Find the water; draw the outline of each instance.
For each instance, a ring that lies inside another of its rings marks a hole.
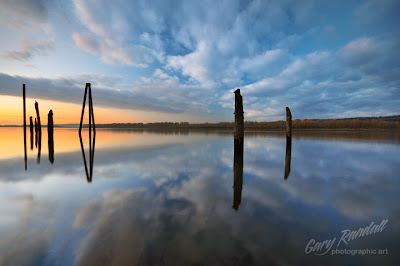
[[[285,181],[286,139],[283,134],[275,132],[251,132],[245,134],[242,170],[240,149],[236,149],[234,174],[234,146],[233,135],[227,132],[157,132],[97,130],[94,150],[92,180],[86,173],[77,129],[54,129],[54,163],[50,162],[46,128],[43,129],[40,157],[34,143],[31,150],[29,129],[27,133],[27,170],[25,170],[23,136],[22,128],[0,128],[0,265],[258,265],[311,265],[366,264],[395,265],[399,262],[400,216],[400,151],[399,132],[331,132],[297,133],[292,141],[289,175]],[[372,224],[383,224],[378,232],[339,243],[345,229],[356,230]],[[351,255],[332,255],[333,250],[346,250],[372,250],[389,254]],[[88,170],[90,175],[90,159],[88,131],[83,132],[83,143]],[[327,243],[319,250],[312,250],[316,245],[310,239],[320,242],[336,239],[330,249]]]

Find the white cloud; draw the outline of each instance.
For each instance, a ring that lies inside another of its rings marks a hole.
[[[377,56],[378,51],[379,47],[377,43],[371,38],[363,38],[361,39],[357,39],[352,41],[338,51],[338,56],[354,65],[359,65],[367,62]]]
[[[53,51],[55,48],[55,41],[54,39],[48,40],[36,41],[30,40],[27,38],[23,38],[21,41],[20,49],[18,50],[6,50],[4,51],[2,56],[6,58],[15,60],[20,61],[26,61],[30,59],[35,56],[44,56],[49,55],[48,51]]]

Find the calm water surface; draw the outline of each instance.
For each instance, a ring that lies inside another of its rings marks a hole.
[[[29,128],[27,132],[27,162],[25,171],[23,135],[22,128],[0,128],[0,265],[320,265],[357,264],[398,265],[400,236],[400,142],[398,132],[331,132],[297,133],[292,140],[290,174],[285,181],[286,139],[282,133],[245,133],[243,154],[236,152],[234,173],[234,142],[232,134],[225,132],[152,132],[97,130],[94,150],[92,174],[90,183],[90,158],[88,132],[84,132],[83,139],[88,176],[86,172],[77,129],[54,129],[54,160],[51,164],[46,127],[43,131],[40,154],[34,142],[31,149]],[[379,232],[340,242],[344,230],[357,230],[386,220],[386,224]],[[331,255],[335,251],[368,250],[375,250],[377,254],[356,255],[346,254]],[[323,245],[316,251],[316,243],[331,240]],[[243,169],[239,162],[243,156]]]

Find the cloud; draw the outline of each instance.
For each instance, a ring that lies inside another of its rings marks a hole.
[[[317,1],[294,1],[287,0],[276,2],[256,1],[205,1],[201,3],[181,1],[155,1],[150,2],[121,0],[113,1],[74,0],[70,11],[75,20],[68,33],[77,48],[98,57],[106,66],[100,66],[127,73],[145,73],[125,77],[124,84],[117,82],[109,93],[110,103],[101,103],[111,107],[119,105],[129,108],[125,100],[130,99],[133,109],[148,110],[159,110],[171,112],[200,111],[222,120],[232,119],[233,97],[232,90],[239,88],[243,90],[247,120],[279,120],[284,118],[284,108],[289,105],[300,118],[336,118],[348,113],[352,116],[365,115],[395,114],[399,99],[399,65],[398,60],[400,44],[396,26],[398,5],[396,1],[368,1],[350,6],[340,3],[321,3]],[[2,56],[19,60],[30,58],[43,51],[32,44],[31,47],[5,51]],[[359,97],[363,92],[374,90],[373,96]],[[37,5],[47,9],[52,5],[38,1]],[[361,102],[351,105],[353,95]],[[131,95],[126,88],[127,79],[131,85]],[[339,23],[337,19],[339,12],[343,23]],[[141,97],[143,105],[135,99]],[[378,11],[369,15],[371,9]],[[360,109],[351,108],[360,105]]]
[[[48,18],[48,0],[33,0],[35,1],[27,0],[21,0],[13,1],[9,0],[5,0],[0,2],[0,8],[2,12],[1,13],[8,18],[18,23],[19,25],[24,26],[46,23]]]
[[[2,56],[6,58],[15,60],[20,61],[26,61],[30,59],[35,56],[47,56],[49,51],[53,51],[55,48],[55,41],[53,40],[33,41],[26,38],[25,38],[21,40],[20,50],[6,50],[4,51]]]
[[[357,39],[349,43],[338,51],[338,56],[344,60],[349,61],[350,65],[356,66],[364,64],[369,61],[374,59],[377,55],[379,47],[373,39],[369,38],[364,38],[360,39]]]
[[[49,247],[49,243],[52,236],[52,227],[55,214],[55,205],[52,203],[46,200],[36,198],[33,194],[27,193],[29,194],[18,194],[13,200],[23,203],[24,205],[20,219],[20,224],[16,226],[16,230],[9,233],[1,239],[2,255],[0,259],[0,265],[23,265],[42,264],[47,254]],[[45,225],[43,229],[43,224]]]
[[[161,26],[161,22],[153,10],[141,8],[140,3],[131,2],[127,3],[114,4],[104,1],[93,3],[91,1],[77,0],[74,2],[76,15],[82,23],[90,32],[88,33],[74,33],[73,38],[77,47],[96,55],[100,55],[103,62],[107,64],[119,64],[145,68],[156,60],[163,62],[163,50],[158,34]],[[145,25],[145,29],[137,29],[131,26],[136,24],[140,28]]]
[[[12,76],[5,74],[0,74],[0,93],[3,95],[20,96],[20,91],[16,88],[20,88],[23,83],[27,84],[27,88],[30,97],[46,99],[72,103],[81,104],[85,83],[92,80],[92,87],[94,103],[101,106],[135,110],[160,111],[172,113],[193,112],[207,112],[207,107],[204,102],[207,98],[206,94],[202,98],[196,97],[202,92],[196,89],[195,85],[181,85],[176,78],[170,76],[166,77],[161,75],[156,71],[154,76],[131,85],[123,85],[123,78],[111,77],[99,75],[79,75],[67,78],[57,78],[53,79],[39,78],[31,78],[19,76]]]

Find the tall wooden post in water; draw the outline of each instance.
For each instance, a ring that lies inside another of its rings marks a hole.
[[[237,139],[242,139],[243,141],[244,133],[244,125],[243,106],[243,101],[242,97],[240,93],[240,89],[238,89],[234,92],[235,94],[235,127],[234,138]]]
[[[49,138],[53,138],[53,112],[51,109],[48,114],[48,128],[47,126],[48,134]]]
[[[39,136],[41,136],[41,123],[39,109],[38,104],[35,100],[35,107],[37,118],[37,129],[39,133]]]
[[[290,107],[286,107],[286,135],[291,137],[292,135],[292,117],[291,112],[289,108]]]
[[[27,170],[27,158],[26,141],[26,97],[25,88],[25,84],[23,84],[23,123],[24,141],[24,154],[25,166],[25,170]]]
[[[38,146],[38,150],[37,163],[40,164],[41,145],[41,136],[42,136],[40,115],[39,110],[38,104],[35,100],[35,107],[37,118],[37,122]]]

